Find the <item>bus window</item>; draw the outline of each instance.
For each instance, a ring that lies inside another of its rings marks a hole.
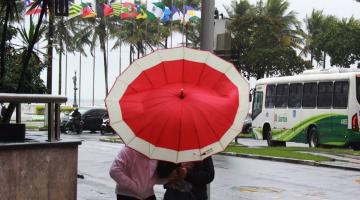
[[[301,104],[303,93],[303,84],[299,83],[294,83],[296,84],[290,84],[289,95],[289,99],[288,104],[289,108],[301,108]]]
[[[255,92],[254,95],[253,104],[252,115],[252,119],[254,119],[262,112],[263,98],[263,92]]]
[[[332,92],[333,86],[333,82],[322,82],[318,84],[318,92],[317,107],[320,108],[331,108],[332,104],[332,96],[333,90]]]
[[[275,93],[275,85],[267,85],[266,90],[265,106],[267,108],[272,108],[274,107]]]
[[[303,91],[302,106],[305,108],[315,108],[316,106],[317,88],[317,84],[315,83],[305,83],[303,87]]]
[[[334,83],[333,103],[333,107],[336,108],[347,108],[348,102],[348,97],[349,83],[346,81],[338,81]]]
[[[286,108],[288,103],[289,89],[289,85],[287,84],[278,84],[276,88],[276,92],[275,105],[276,108]]]

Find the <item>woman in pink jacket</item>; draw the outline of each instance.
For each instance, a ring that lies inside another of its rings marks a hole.
[[[157,160],[151,160],[142,154],[126,146],[119,152],[113,163],[110,170],[110,176],[115,180],[116,184],[116,188],[117,200],[156,200],[154,193],[153,186],[156,184],[162,184],[166,183],[166,179],[160,179],[156,172]]]

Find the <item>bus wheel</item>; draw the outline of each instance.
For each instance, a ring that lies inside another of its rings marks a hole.
[[[271,130],[270,129],[266,129],[265,132],[265,134],[264,134],[266,137],[267,143],[269,147],[273,147],[274,145],[274,140],[273,142],[272,137]]]
[[[319,143],[317,131],[315,127],[312,127],[309,132],[308,140],[309,142],[309,147],[318,147],[319,145]]]

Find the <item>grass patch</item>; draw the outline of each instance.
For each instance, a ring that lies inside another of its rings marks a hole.
[[[32,119],[31,122],[44,122],[46,120],[42,119]]]
[[[250,148],[238,146],[228,146],[230,147],[226,148],[225,152],[233,152],[243,154],[248,154],[264,156],[287,158],[305,160],[309,160],[318,162],[325,161],[330,161],[331,159],[326,157],[314,155],[309,154],[287,149],[286,147],[280,148],[273,148],[269,147],[259,148]]]
[[[117,136],[111,136],[113,137],[109,137],[100,139],[100,141],[106,142],[119,143],[123,143],[123,141]]]
[[[360,151],[356,151],[352,149],[338,148],[331,147],[327,148],[322,147],[316,148],[298,147],[272,147],[275,149],[282,149],[288,151],[296,151],[311,152],[326,153],[331,154],[342,155],[340,154],[351,155],[360,156]]]
[[[30,125],[26,125],[26,130],[39,130],[39,127],[37,126]]]
[[[241,138],[254,138],[252,134],[247,134],[241,133],[236,137]]]

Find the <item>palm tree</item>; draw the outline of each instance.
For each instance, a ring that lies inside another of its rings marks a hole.
[[[16,19],[19,21],[20,18],[18,13],[22,11],[18,9],[19,7],[21,2],[15,1],[0,0],[0,13],[5,15],[5,18],[1,17],[2,23],[1,32],[0,53],[0,84],[4,77],[6,72],[5,65],[5,60],[6,58],[5,53],[6,43],[8,36],[8,31],[9,23],[11,23]]]
[[[323,11],[317,10],[313,10],[310,16],[306,16],[305,20],[304,21],[306,26],[307,32],[305,39],[305,45],[303,49],[302,53],[306,54],[310,54],[310,60],[312,66],[313,64],[313,59],[318,60],[322,57],[321,52],[317,46],[316,43],[316,39],[322,31],[325,18],[324,14],[323,16]]]
[[[82,64],[82,55],[87,56],[87,55],[84,48],[86,46],[91,46],[92,42],[90,39],[92,35],[92,30],[89,30],[89,26],[85,23],[83,23],[87,21],[82,20],[81,16],[77,16],[77,17],[72,18],[71,23],[75,24],[70,26],[73,27],[73,31],[74,35],[73,39],[74,45],[75,43],[74,50],[79,53],[79,107],[81,103],[81,78],[82,72],[81,74]]]
[[[28,35],[27,33],[27,37],[29,42],[26,48],[24,51],[24,56],[22,57],[21,66],[20,78],[18,84],[17,83],[16,93],[21,93],[23,89],[24,85],[23,85],[25,80],[26,72],[28,68],[30,60],[33,54],[34,45],[38,42],[41,35],[41,27],[44,16],[48,7],[48,1],[36,0],[33,5],[35,6],[39,6],[42,2],[41,8],[41,12],[38,21],[35,28],[35,25],[31,23],[30,29]],[[15,109],[16,105],[11,103],[8,107],[2,122],[9,123],[11,116]]]
[[[285,46],[289,46],[296,49],[302,49],[303,39],[304,33],[301,27],[301,22],[297,19],[296,15],[297,13],[293,11],[288,11],[289,7],[289,4],[287,0],[268,0],[263,10],[263,14],[265,17],[269,17],[277,24],[280,31],[280,35],[279,35],[281,43]]]
[[[73,35],[72,31],[74,28],[69,26],[73,25],[67,20],[65,20],[61,17],[57,17],[55,20],[54,27],[54,31],[53,40],[56,52],[59,54],[59,79],[58,94],[61,95],[62,91],[62,56],[65,52],[65,50],[71,52],[74,50],[74,45],[75,45],[72,39]]]

